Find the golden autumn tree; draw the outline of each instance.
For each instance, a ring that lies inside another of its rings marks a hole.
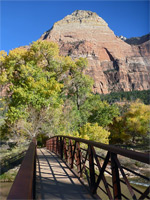
[[[130,103],[129,108],[120,116],[115,119],[113,125],[110,125],[111,139],[112,142],[115,143],[130,143],[134,144],[137,141],[141,143],[145,139],[143,138],[148,137],[148,135],[150,132],[150,105],[146,105],[138,100],[137,101]]]

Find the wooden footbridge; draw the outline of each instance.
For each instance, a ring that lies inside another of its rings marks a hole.
[[[134,165],[136,162],[139,166],[146,165],[148,170],[150,162],[148,153],[142,153],[120,148],[110,145],[102,144],[97,142],[66,136],[56,136],[49,139],[46,143],[46,148],[36,148],[36,141],[32,141],[25,156],[19,171],[14,182],[7,199],[11,200],[20,199],[41,199],[60,200],[81,199],[85,200],[94,199],[110,200],[115,199],[115,200],[126,199],[150,199],[150,178],[135,170]],[[146,182],[145,187],[139,188],[132,184],[129,177],[136,177],[136,180],[142,180]],[[124,160],[130,160],[130,165],[133,164],[132,169],[124,165]]]

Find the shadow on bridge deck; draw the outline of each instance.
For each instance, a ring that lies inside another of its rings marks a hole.
[[[53,199],[51,200],[60,199],[64,200],[77,199],[75,200],[81,199],[85,200],[92,199],[98,199],[98,197],[94,196],[92,196],[84,185],[82,185],[78,178],[75,175],[66,165],[66,164],[53,153],[48,151],[48,150],[42,148],[37,150],[37,158],[38,156],[37,163],[37,172],[36,193],[36,199]]]

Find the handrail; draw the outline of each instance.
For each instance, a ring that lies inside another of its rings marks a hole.
[[[127,173],[130,173],[139,177],[144,179],[142,180],[150,180],[150,178],[143,175],[138,172],[123,166],[120,161],[120,158],[123,157],[132,159],[141,163],[150,164],[149,154],[145,153],[137,152],[136,151],[123,149],[112,145],[103,144],[98,142],[86,140],[85,139],[62,135],[56,135],[47,140],[46,144],[46,148],[60,156],[66,163],[70,168],[77,168],[77,173],[80,179],[84,175],[87,179],[88,184],[91,191],[94,195],[99,190],[104,193],[107,197],[105,198],[119,200],[123,198],[128,199],[150,199],[149,195],[150,191],[150,187],[147,187],[145,191],[143,192],[133,186],[128,179]],[[106,151],[106,156],[99,156],[96,152],[95,147],[102,150]],[[122,191],[123,183],[127,188],[129,194],[124,194]],[[105,176],[107,174],[112,180],[112,184],[110,184]],[[103,182],[104,188],[101,187],[100,182]],[[85,143],[84,148],[80,146]],[[122,157],[118,157],[119,154]],[[113,194],[111,193],[113,189]]]
[[[26,154],[24,158],[20,168],[12,186],[8,196],[7,198],[8,200],[21,199],[19,200],[24,199],[28,200],[30,199],[34,199],[34,190],[35,188],[34,183],[36,168],[35,170],[36,164],[36,142],[34,139],[30,144]]]
[[[56,135],[58,136],[56,137],[61,137],[71,139],[75,141],[81,142],[86,144],[91,145],[104,150],[111,151],[113,153],[118,153],[116,154],[121,155],[138,161],[149,164],[150,162],[150,154],[143,153],[134,151],[133,150],[129,150],[117,147],[113,145],[109,145],[98,142],[93,141],[80,138],[70,136],[60,135]],[[54,136],[50,138],[55,138],[56,136]]]

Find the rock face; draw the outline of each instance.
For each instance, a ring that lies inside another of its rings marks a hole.
[[[55,23],[53,27],[48,31],[43,34],[40,39],[43,40],[53,41],[59,44],[61,55],[70,55],[73,59],[81,57],[87,57],[89,65],[85,73],[89,75],[93,78],[95,83],[93,89],[95,93],[103,93],[105,94],[110,92],[121,91],[144,90],[150,89],[150,58],[149,60],[150,52],[149,47],[150,41],[146,41],[138,46],[128,44],[116,36],[105,21],[95,13],[90,11],[77,10],[71,14],[67,16],[63,19]]]
[[[145,35],[141,37],[136,37],[128,38],[127,40],[127,37],[124,41],[129,44],[132,45],[139,45],[143,43],[148,41],[149,39],[150,41],[150,34],[146,34],[148,35]]]

